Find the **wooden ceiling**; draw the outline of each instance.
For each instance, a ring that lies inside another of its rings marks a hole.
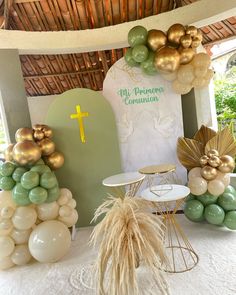
[[[4,1],[0,0],[0,27],[3,13],[8,17],[4,27],[10,30],[39,31],[79,30],[86,29],[90,29],[113,25],[142,18],[171,10],[183,5],[187,5],[197,0],[14,0],[6,0],[4,6]],[[114,50],[76,54],[52,55],[24,55],[20,57],[27,95],[30,96],[57,94],[76,87],[84,87],[96,90],[101,90],[104,78],[108,70],[118,59],[122,57],[126,49],[118,49]],[[201,28],[203,35],[203,42],[205,46],[209,45],[220,40],[236,35],[236,16],[206,27]]]

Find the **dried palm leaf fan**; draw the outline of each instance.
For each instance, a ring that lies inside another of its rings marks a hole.
[[[163,243],[164,232],[161,217],[151,214],[150,205],[147,201],[135,197],[132,198],[126,195],[124,199],[116,198],[111,196],[96,210],[94,220],[96,220],[100,215],[105,214],[104,218],[99,224],[95,226],[94,230],[91,236],[91,243],[96,244],[100,241],[99,252],[96,267],[97,272],[98,292],[99,295],[136,295],[140,294],[138,288],[136,267],[140,262],[151,270],[153,277],[153,282],[163,295],[169,294],[166,281],[161,270],[162,266],[169,264],[165,255],[165,249]]]
[[[216,137],[217,132],[203,125],[201,127],[196,133],[193,138],[195,140],[203,144],[204,148],[206,146],[207,142],[213,138],[215,135]]]

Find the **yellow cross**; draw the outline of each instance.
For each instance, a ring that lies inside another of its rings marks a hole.
[[[80,105],[77,105],[76,108],[77,113],[75,114],[71,114],[70,117],[72,119],[78,119],[79,126],[80,132],[80,136],[82,144],[83,143],[85,143],[85,135],[83,121],[83,117],[88,117],[89,115],[89,113],[87,112],[81,112],[81,108]]]

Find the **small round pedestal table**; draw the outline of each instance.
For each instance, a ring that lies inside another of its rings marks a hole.
[[[175,214],[184,202],[184,199],[190,192],[189,188],[181,185],[172,184],[172,190],[169,189],[169,185],[160,185],[152,187],[153,190],[159,194],[154,193],[148,188],[141,192],[141,196],[142,198],[152,202],[157,210],[157,214],[161,215],[163,219],[163,226],[165,226],[165,233],[164,242],[167,249],[167,255],[169,259],[169,265],[164,266],[164,270],[168,272],[175,273],[179,273],[184,272],[190,270],[197,265],[199,259],[187,238],[182,229],[176,220]]]
[[[103,185],[111,188],[116,196],[123,198],[126,194],[127,194],[132,197],[136,194],[140,187],[145,177],[145,175],[143,175],[137,172],[127,172],[129,173],[124,173],[111,176],[103,180]]]

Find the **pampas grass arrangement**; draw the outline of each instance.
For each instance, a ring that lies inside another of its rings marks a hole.
[[[98,217],[105,214],[104,218],[94,229],[92,233],[90,242],[94,245],[100,243],[99,252],[96,263],[97,281],[98,284],[97,289],[99,295],[140,295],[138,286],[136,269],[140,263],[151,271],[153,282],[163,295],[169,294],[167,284],[161,270],[163,265],[168,265],[163,242],[164,237],[163,224],[160,216],[153,215],[151,212],[150,203],[142,199],[126,195],[124,199],[111,196],[97,209],[93,220],[97,220]]]

